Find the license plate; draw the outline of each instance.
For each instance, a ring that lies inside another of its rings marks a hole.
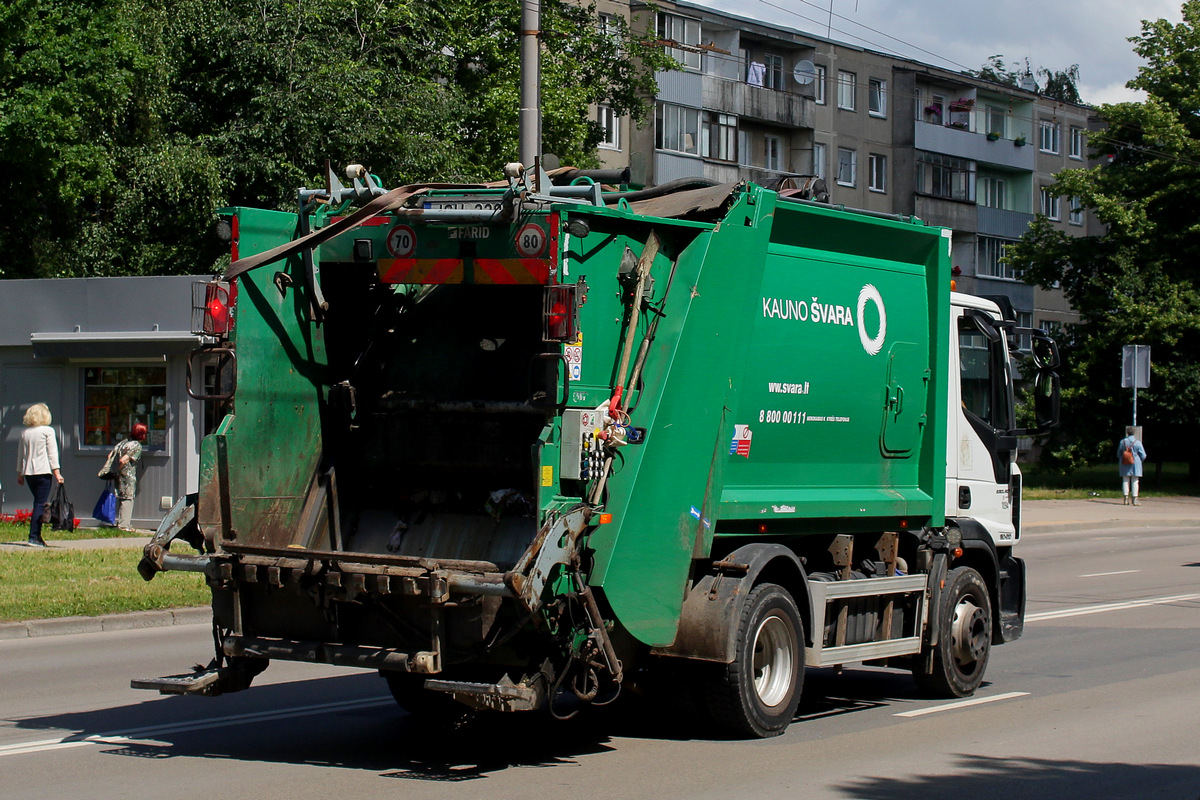
[[[444,197],[428,197],[423,200],[423,209],[450,210],[476,210],[499,211],[502,205],[501,199],[497,197],[448,196]]]

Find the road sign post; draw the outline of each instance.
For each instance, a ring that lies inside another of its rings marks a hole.
[[[1148,388],[1150,376],[1150,346],[1144,345],[1124,345],[1122,353],[1122,388],[1133,388],[1133,404],[1132,425],[1137,427],[1137,388]]]

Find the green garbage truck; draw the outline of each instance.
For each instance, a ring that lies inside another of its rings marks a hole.
[[[134,687],[208,695],[245,689],[273,658],[377,669],[399,704],[415,714],[547,709],[559,717],[611,700],[630,685],[682,701],[718,729],[759,738],[781,733],[795,717],[806,668],[862,663],[905,669],[931,695],[968,696],[981,685],[992,647],[1022,634],[1025,600],[1018,440],[1056,423],[1058,350],[1040,331],[1020,328],[992,301],[951,291],[950,232],[915,219],[853,211],[814,201],[812,184],[772,190],[750,183],[619,191],[606,175],[511,164],[503,180],[484,185],[414,184],[389,190],[359,165],[299,193],[298,212],[223,208],[219,226],[232,251],[227,273],[194,289],[194,327],[208,342],[189,359],[189,391],[215,409],[220,423],[201,441],[199,490],[178,502],[146,548],[139,569],[147,580],[163,569],[201,571],[212,591],[215,659],[194,673],[134,681]],[[1031,385],[1035,406],[1018,429],[1014,382]]]

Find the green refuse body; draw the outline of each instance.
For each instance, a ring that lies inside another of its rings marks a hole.
[[[244,688],[272,657],[378,668],[406,710],[437,715],[464,708],[507,711],[608,701],[637,673],[658,694],[697,697],[713,725],[753,736],[778,734],[792,720],[806,665],[891,661],[937,693],[965,696],[980,684],[990,645],[1019,636],[1024,605],[1024,567],[1011,553],[1020,526],[1007,345],[999,309],[981,301],[952,304],[949,232],[917,221],[845,211],[742,183],[631,201],[591,183],[554,188],[548,175],[532,171],[496,188],[406,187],[386,194],[366,175],[354,191],[331,184],[303,214],[226,208],[234,259],[227,277],[197,288],[195,306],[213,343],[193,356],[190,390],[219,407],[223,421],[202,442],[200,491],[168,516],[140,568],[204,570],[213,589],[219,654],[209,670],[141,684],[164,691],[216,693]],[[994,365],[982,386],[984,417],[1008,404],[1008,427],[979,424],[986,477],[1014,510],[1006,543],[955,506],[957,455],[959,392],[970,393],[976,364]]]

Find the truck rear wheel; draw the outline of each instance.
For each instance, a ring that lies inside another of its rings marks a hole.
[[[763,738],[781,734],[794,718],[802,690],[805,651],[802,622],[794,600],[786,590],[776,584],[761,584],[748,597],[738,624],[734,662],[718,666],[707,675],[706,700],[711,718],[720,726],[738,734]]]
[[[978,572],[970,567],[960,567],[950,571],[947,575],[934,624],[938,625],[938,644],[933,649],[931,658],[923,658],[914,670],[914,677],[924,693],[938,697],[964,697],[972,695],[981,685],[990,654],[992,633],[992,612],[986,584]]]

